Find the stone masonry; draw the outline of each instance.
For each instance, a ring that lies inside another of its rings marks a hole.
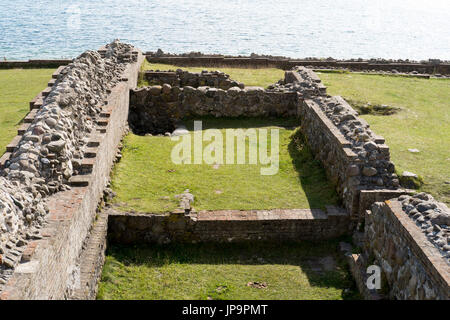
[[[132,214],[110,211],[108,225],[108,238],[110,242],[126,244],[149,243],[167,243],[175,241],[188,242],[210,241],[225,242],[248,241],[292,241],[332,239],[349,233],[349,217],[346,211],[340,208],[329,206],[326,211],[318,209],[293,209],[255,210],[247,211],[231,210],[190,212],[186,216],[183,211],[166,214],[156,214],[140,213]]]
[[[446,251],[446,259],[442,257],[442,247],[439,242],[430,243],[430,237],[448,240],[448,235],[440,238],[439,233],[445,234],[449,231],[445,221],[438,220],[433,222],[439,215],[434,216],[428,221],[435,227],[431,234],[424,234],[418,226],[419,222],[410,218],[402,208],[402,203],[394,199],[390,201],[375,203],[370,210],[366,212],[365,223],[365,252],[367,256],[365,267],[370,264],[375,264],[381,267],[385,281],[384,285],[388,287],[387,294],[389,298],[398,299],[432,300],[437,299],[450,299],[450,265],[448,259],[448,251]],[[416,203],[418,207],[422,208],[431,204],[427,198],[425,201]],[[418,200],[425,198],[425,194],[421,194],[414,198],[409,198]],[[405,195],[402,201],[407,201]],[[446,218],[450,213],[446,211]]]
[[[243,83],[230,79],[229,75],[219,71],[214,71],[210,72],[206,70],[199,73],[194,73],[178,69],[175,71],[160,71],[148,70],[143,73],[143,78],[151,85],[159,85],[168,84],[172,86],[180,86],[178,87],[190,86],[196,88],[202,86],[214,87],[226,90],[232,87],[239,87],[243,90],[245,86]]]
[[[102,53],[91,51],[86,52],[69,65],[59,70],[59,75],[45,95],[42,103],[28,127],[10,152],[2,170],[0,200],[2,237],[0,243],[0,299],[63,298],[69,284],[70,275],[74,274],[75,260],[81,251],[81,246],[90,226],[112,164],[108,154],[115,156],[115,150],[124,130],[117,130],[118,138],[103,146],[109,149],[101,154],[93,151],[98,144],[96,135],[105,131],[98,125],[108,121],[102,120],[104,104],[120,102],[111,98],[127,79],[122,77],[128,74],[137,82],[137,68],[134,74],[130,73],[130,66],[137,66],[139,53],[132,46],[115,41],[105,47]],[[97,162],[96,170],[92,170],[92,184],[77,184],[78,178]],[[126,121],[129,86],[123,86],[124,105],[120,106],[125,113],[122,121]],[[125,125],[115,122],[116,129]],[[53,277],[53,282],[49,282],[49,276]]]
[[[107,224],[109,240],[126,243],[143,242],[200,241],[316,240],[334,238],[348,233],[357,221],[364,227],[362,259],[353,259],[361,269],[370,262],[380,265],[389,288],[387,297],[399,299],[449,299],[449,209],[425,193],[416,194],[401,188],[385,139],[372,132],[369,126],[344,99],[327,95],[326,88],[314,72],[298,65],[285,73],[285,78],[268,88],[247,87],[219,72],[188,73],[180,70],[166,72],[148,71],[142,76],[154,85],[135,89],[143,55],[132,46],[115,41],[97,51],[86,51],[66,67],[59,68],[55,79],[30,104],[32,110],[0,161],[0,299],[33,299],[94,298],[103,260]],[[346,209],[330,208],[326,210],[272,210],[197,212],[190,209],[190,199],[185,201],[185,209],[167,215],[102,213],[95,224],[96,210],[108,181],[119,143],[127,129],[127,121],[136,134],[164,133],[173,129],[176,123],[184,118],[208,115],[218,117],[298,117],[306,141],[336,187]]]

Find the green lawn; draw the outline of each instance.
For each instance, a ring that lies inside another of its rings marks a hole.
[[[171,160],[171,153],[174,146],[179,143],[167,137],[127,135],[122,160],[115,166],[112,177],[113,190],[118,194],[113,201],[122,210],[134,210],[140,212],[166,212],[177,208],[178,200],[174,197],[188,188],[195,195],[194,207],[199,210],[240,209],[246,210],[255,209],[290,208],[322,208],[326,205],[337,203],[337,196],[332,185],[327,180],[324,171],[318,162],[314,160],[308,148],[304,145],[300,133],[294,130],[297,123],[295,119],[225,119],[203,118],[203,132],[209,128],[219,128],[224,136],[223,155],[226,156],[226,147],[225,128],[270,128],[276,125],[279,130],[279,171],[273,175],[261,175],[260,169],[269,165],[248,164],[248,138],[246,142],[246,164],[225,164],[217,166],[210,164],[174,164]],[[187,121],[187,126],[192,128],[192,121]],[[270,129],[267,137],[270,142]],[[210,142],[204,142],[205,147]]]
[[[272,299],[283,299],[338,300],[359,298],[350,275],[339,259],[337,249],[337,241],[315,243],[304,242],[296,244],[260,243],[234,244],[191,244],[179,245],[122,247],[113,245],[108,248],[106,260],[99,286],[98,299],[115,300],[126,300],[130,299],[143,300],[174,300],[178,299],[217,300],[249,299],[253,300]],[[255,287],[247,284],[256,282],[262,285]]]
[[[17,133],[17,128],[20,121],[29,111],[29,102],[41,91],[46,88],[54,69],[10,69],[8,70],[0,70],[0,157],[4,152],[6,146]]]
[[[284,71],[280,69],[272,68],[249,69],[247,68],[219,68],[219,70],[228,74],[229,74],[231,79],[242,82],[247,86],[255,86],[266,87],[284,78]],[[218,69],[206,67],[180,67],[172,65],[164,64],[150,64],[146,59],[142,67],[142,70],[162,70],[160,71],[181,69],[186,70],[192,72],[201,72],[202,70],[206,70],[213,71]]]
[[[399,113],[387,116],[365,115],[361,116],[371,125],[374,132],[385,137],[391,151],[391,157],[400,173],[406,170],[421,175],[425,183],[421,189],[431,194],[450,205],[450,79],[424,79],[370,75],[323,73],[319,75],[328,87],[328,93],[332,95],[340,95],[347,99],[362,103],[383,104],[403,108]],[[421,153],[412,153],[407,150],[414,148],[418,149]]]

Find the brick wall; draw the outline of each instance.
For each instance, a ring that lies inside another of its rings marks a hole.
[[[350,233],[348,212],[340,208],[329,206],[326,211],[315,209],[294,209],[256,210],[246,211],[232,210],[191,212],[188,216],[182,213],[160,214],[141,214],[133,213],[109,212],[108,227],[108,240],[115,243],[129,244],[138,243],[164,243],[172,241],[215,241],[219,242],[242,241],[256,241],[263,240],[284,241],[319,240],[335,238]]]
[[[116,155],[118,145],[125,131],[127,122],[129,102],[129,89],[136,86],[140,66],[144,57],[139,53],[138,62],[129,65],[123,74],[121,82],[111,90],[107,103],[102,113],[96,121],[99,125],[90,137],[91,157],[83,160],[90,173],[71,177],[72,190],[60,192],[50,197],[49,202],[50,211],[47,217],[47,225],[42,231],[43,238],[29,243],[21,263],[15,270],[13,275],[0,295],[0,299],[60,299],[67,298],[72,292],[80,287],[80,258],[85,240],[87,238],[96,214],[96,210],[102,196]]]

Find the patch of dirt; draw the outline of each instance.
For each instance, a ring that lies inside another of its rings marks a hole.
[[[366,103],[349,99],[346,99],[351,106],[360,114],[365,115],[365,114],[378,115],[386,116],[395,114],[403,110],[403,109],[404,108],[387,105],[376,104]]]
[[[249,287],[251,287],[259,289],[264,289],[268,287],[268,286],[266,282],[248,282],[247,285]]]

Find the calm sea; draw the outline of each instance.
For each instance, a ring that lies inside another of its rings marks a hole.
[[[160,48],[167,52],[179,53],[193,51],[242,55],[253,53],[303,57],[369,58],[373,57],[423,59],[433,58],[450,59],[450,0],[285,0],[166,0],[162,1],[108,0],[50,1],[0,0],[0,59],[59,58],[71,58],[88,49],[94,49],[116,38],[132,43],[145,51],[154,51]]]

